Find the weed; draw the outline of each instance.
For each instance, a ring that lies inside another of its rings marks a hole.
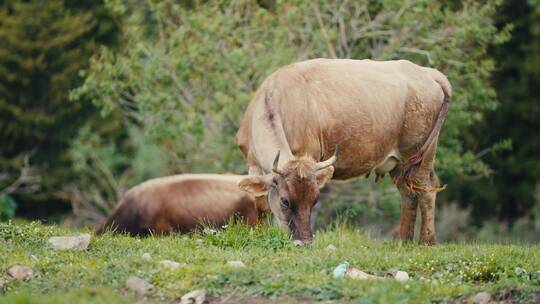
[[[4,273],[10,265],[21,264],[32,267],[35,278],[26,282],[7,281],[1,291],[0,303],[50,303],[69,302],[86,303],[133,302],[137,298],[125,289],[125,280],[133,274],[155,285],[161,296],[151,297],[151,301],[172,302],[190,290],[204,288],[213,296],[232,294],[241,297],[266,297],[272,299],[299,295],[322,300],[344,300],[356,303],[383,302],[391,303],[451,301],[461,296],[481,291],[495,292],[504,286],[513,290],[520,289],[514,297],[534,302],[540,281],[540,246],[528,246],[489,244],[446,244],[429,247],[390,241],[383,242],[375,241],[342,223],[326,230],[317,232],[313,246],[308,248],[292,246],[289,237],[277,227],[271,226],[250,227],[231,221],[225,228],[212,230],[205,228],[187,235],[155,236],[140,238],[109,234],[93,238],[87,251],[54,251],[47,244],[47,238],[56,235],[71,235],[88,232],[40,224],[7,222],[0,224],[0,272]],[[347,260],[352,266],[380,276],[390,267],[409,272],[411,280],[404,284],[390,279],[375,282],[346,279],[336,280],[331,277],[332,268]],[[159,262],[166,259],[179,262],[182,266],[175,270],[162,267]],[[227,261],[240,260],[246,265],[242,268],[229,267]],[[150,253],[151,260],[141,258],[143,253]],[[335,250],[325,249],[330,244],[335,245]]]

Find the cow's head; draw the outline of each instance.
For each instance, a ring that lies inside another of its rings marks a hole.
[[[240,188],[257,196],[267,195],[268,203],[272,212],[281,226],[287,229],[294,239],[309,243],[312,239],[312,233],[310,225],[310,219],[313,206],[317,203],[321,189],[332,176],[334,172],[333,163],[336,161],[339,149],[336,145],[335,153],[330,159],[317,163],[310,157],[300,157],[291,159],[279,170],[278,165],[280,153],[278,152],[273,164],[273,168],[271,173],[265,175],[246,178],[239,183]]]

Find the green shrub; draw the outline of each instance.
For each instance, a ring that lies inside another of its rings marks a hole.
[[[15,211],[17,207],[17,205],[15,201],[11,196],[7,195],[2,195],[4,196],[0,196],[0,221],[6,221],[13,218],[15,215]]]
[[[200,232],[209,245],[217,246],[221,248],[243,249],[245,248],[252,247],[261,248],[269,250],[277,250],[291,247],[291,242],[289,237],[283,230],[276,226],[267,227],[259,225],[259,226],[252,227],[230,220],[229,224],[220,229],[205,228]]]
[[[488,82],[495,65],[487,53],[488,45],[502,43],[508,39],[510,26],[498,31],[492,20],[500,1],[482,3],[467,1],[455,6],[449,6],[441,2],[387,0],[378,2],[364,1],[276,1],[274,6],[260,5],[258,1],[192,1],[190,5],[182,5],[172,1],[147,1],[142,5],[133,5],[121,0],[110,0],[107,7],[122,22],[124,47],[121,51],[104,48],[93,60],[85,82],[81,87],[71,92],[72,100],[91,100],[107,119],[121,119],[125,125],[134,124],[139,128],[146,144],[162,148],[166,170],[152,172],[158,175],[189,172],[246,172],[246,167],[235,141],[235,134],[245,108],[260,83],[272,72],[281,66],[298,61],[317,57],[391,59],[408,59],[422,65],[438,68],[448,76],[454,87],[451,109],[440,140],[437,165],[443,180],[458,175],[488,175],[491,170],[464,143],[463,138],[472,125],[484,119],[484,113],[497,107],[495,92]],[[364,204],[362,191],[386,192],[390,182],[378,188],[363,183],[350,192],[355,204]],[[393,212],[399,209],[399,201],[394,198],[369,206]],[[133,152],[132,148],[119,144],[115,153],[129,157]],[[111,169],[115,176],[121,176],[131,165]],[[130,141],[120,135],[114,142]],[[91,164],[87,170],[99,170]],[[125,130],[118,132],[130,136]]]

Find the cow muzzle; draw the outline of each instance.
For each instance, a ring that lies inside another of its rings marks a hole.
[[[295,225],[295,227],[291,227],[291,233],[295,242],[295,245],[307,246],[311,245],[312,241],[313,241],[313,237],[310,225],[307,223],[306,225],[302,225],[299,227]]]

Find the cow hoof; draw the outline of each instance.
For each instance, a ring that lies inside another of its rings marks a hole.
[[[430,238],[428,239],[420,239],[419,244],[422,245],[427,246],[431,246],[436,245],[436,242],[434,238]]]

